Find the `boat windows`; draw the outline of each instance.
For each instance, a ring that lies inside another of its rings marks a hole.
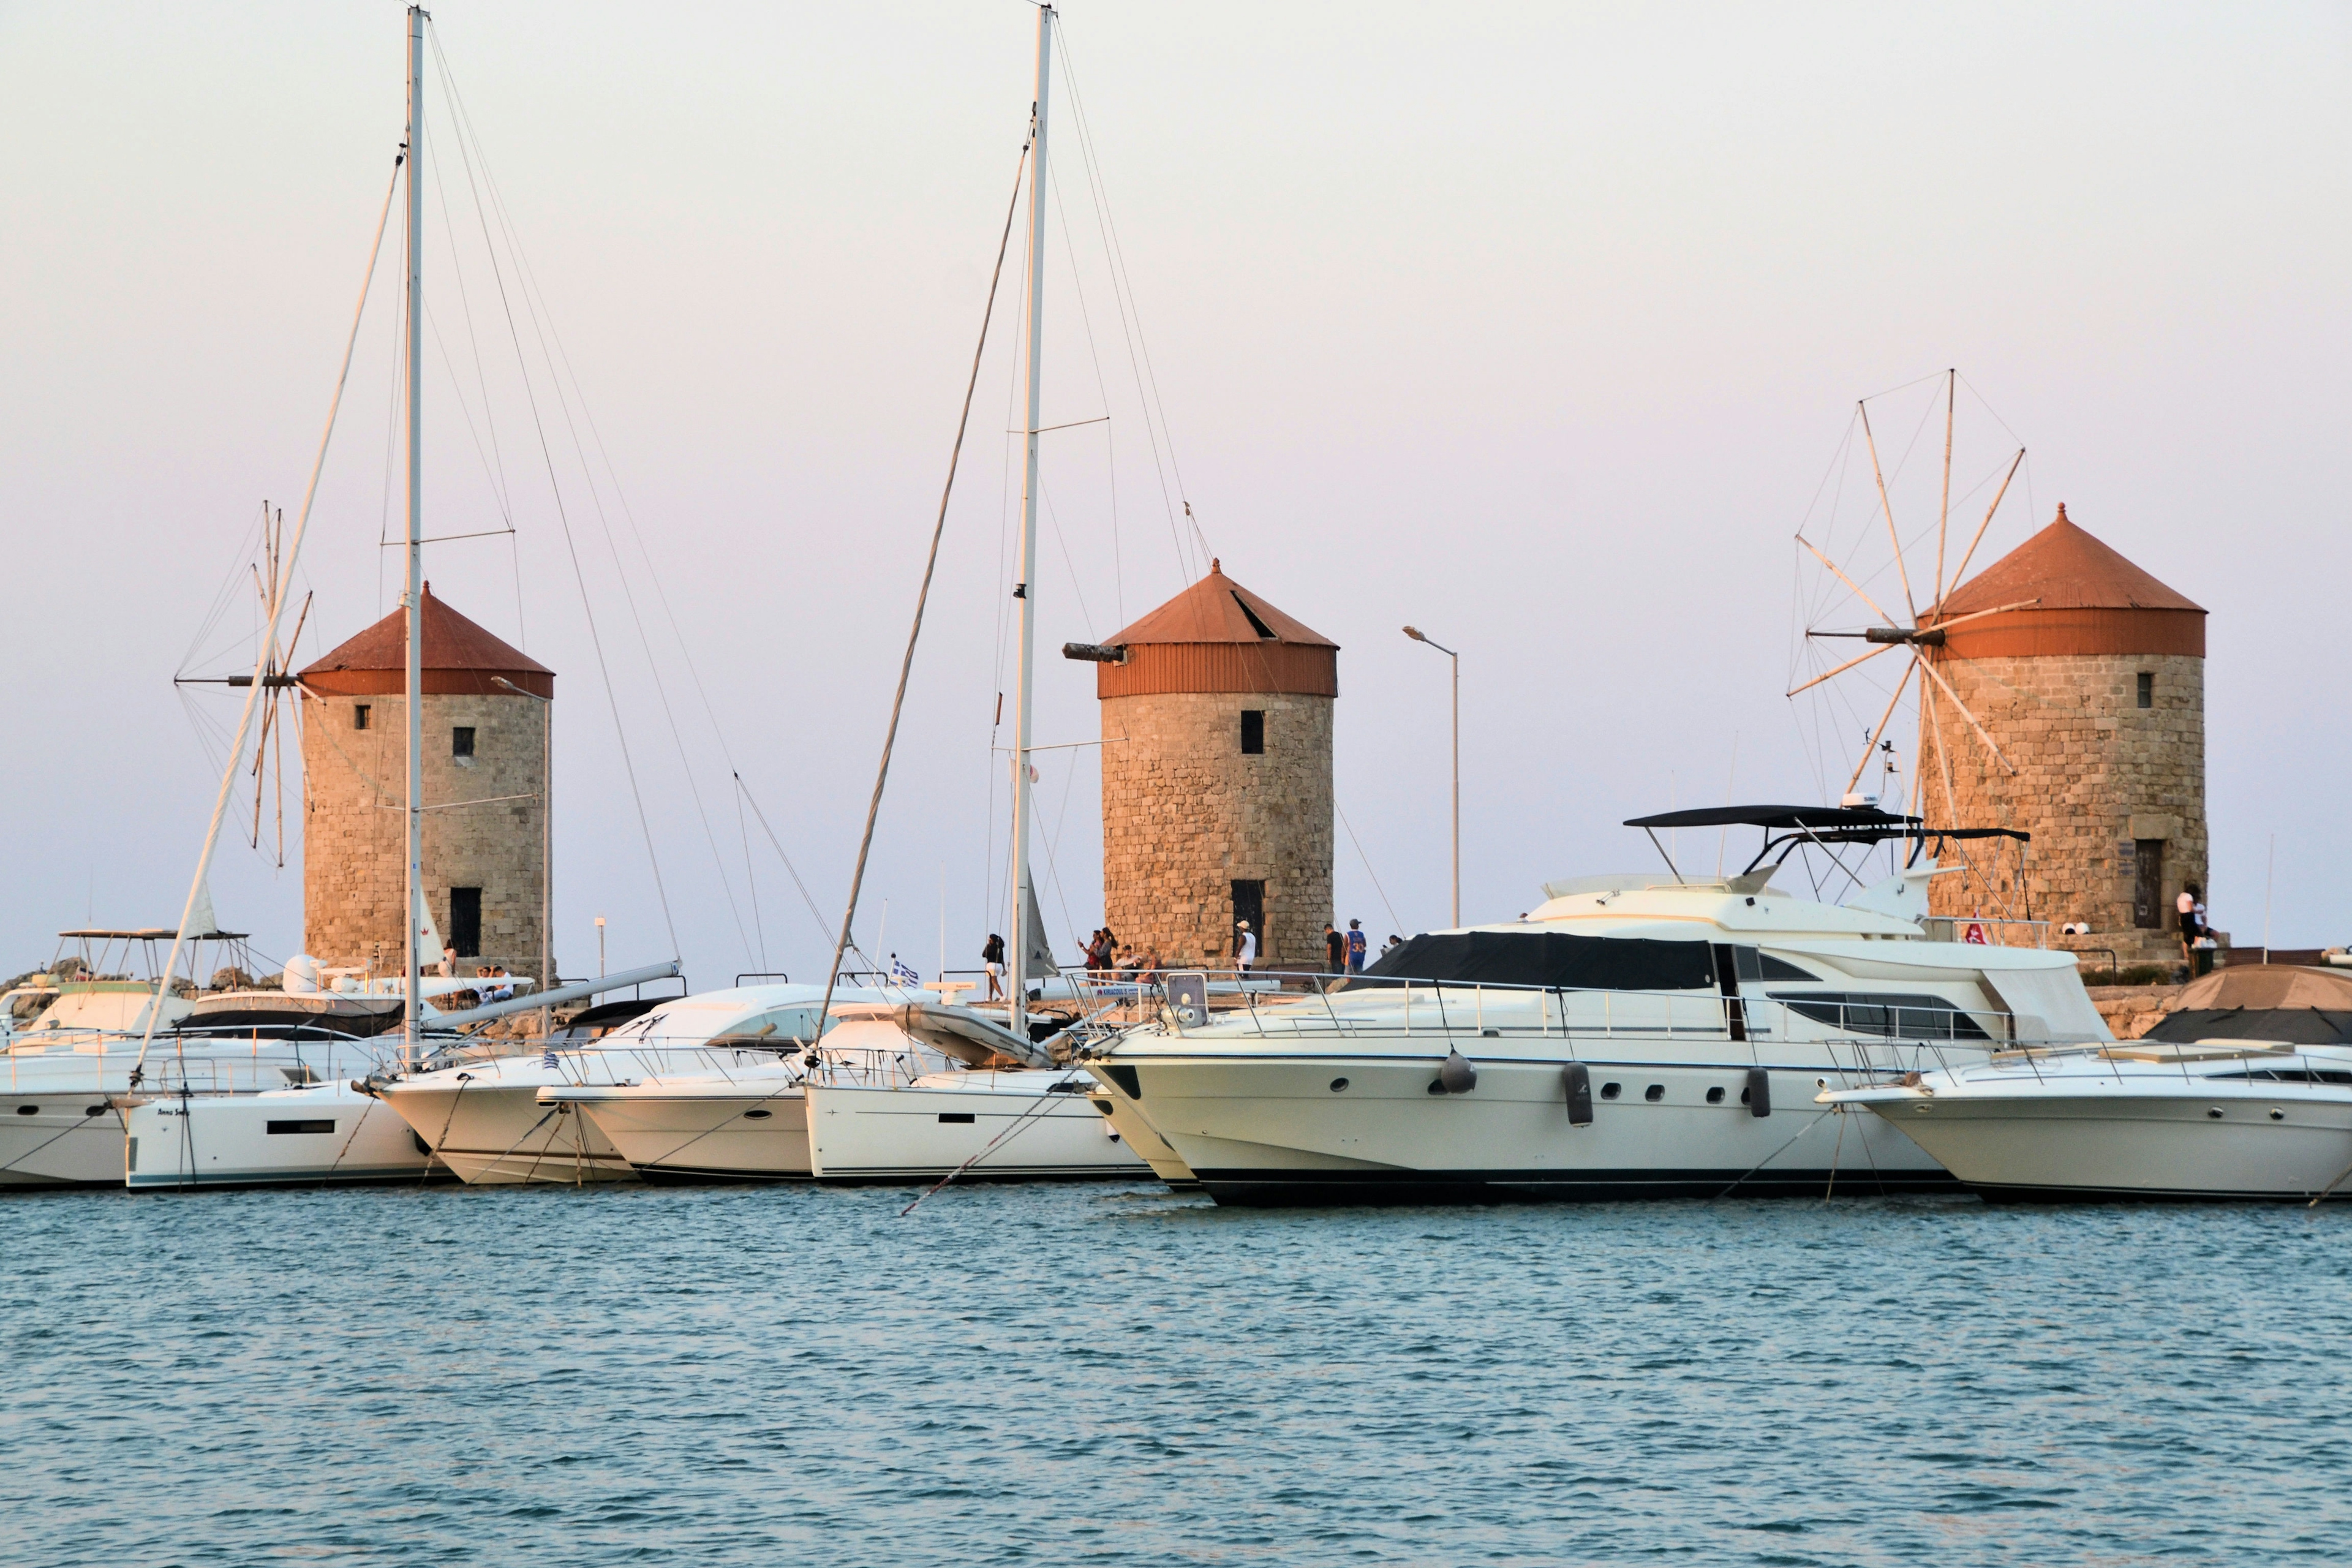
[[[16,1107],[16,1113],[20,1115],[38,1115],[39,1107],[36,1104],[24,1104]]]
[[[1822,978],[1794,963],[1761,952],[1757,947],[1742,945],[1735,948],[1737,975],[1742,981],[1786,981],[1811,982]]]
[[[1708,1104],[1721,1104],[1727,1096],[1724,1086],[1712,1086],[1706,1090],[1706,1099]]]
[[[940,1112],[938,1116],[938,1121],[942,1124],[971,1124],[976,1122],[976,1112]]]
[[[2352,1087],[2352,1070],[2310,1068],[2271,1068],[2228,1073],[2201,1074],[2198,1076],[2210,1079],[2252,1080],[2275,1082],[2320,1084]]]
[[[765,1109],[755,1109],[748,1110],[743,1113],[743,1119],[747,1121],[754,1121],[770,1119],[773,1113],[770,1110]]]
[[[1712,952],[1707,942],[1638,938],[1593,937],[1556,932],[1473,931],[1416,935],[1367,967],[1363,978],[1400,978],[1446,983],[1626,991],[1713,990],[1717,986]],[[1354,978],[1341,985],[1361,984]]]
[[[1612,1081],[1602,1084],[1601,1093],[1602,1099],[1612,1100],[1620,1097],[1622,1090],[1622,1084]]]
[[[1644,1099],[1646,1102],[1656,1103],[1662,1101],[1664,1095],[1664,1086],[1661,1084],[1651,1084],[1644,1089]]]
[[[1803,993],[1769,993],[1769,996],[1802,1016],[1849,1033],[1892,1038],[1982,1040],[1990,1037],[1975,1018],[1942,998],[1931,994],[1820,992]]]
[[[1333,1079],[1328,1084],[1329,1092],[1338,1093],[1345,1091],[1349,1087],[1349,1079],[1344,1076]]]
[[[336,1129],[333,1118],[323,1119],[268,1120],[266,1130],[268,1135],[331,1134]]]

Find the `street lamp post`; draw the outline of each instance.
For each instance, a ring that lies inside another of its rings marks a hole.
[[[594,925],[597,932],[599,976],[601,979],[606,973],[605,952],[605,932],[606,921],[604,916],[599,915],[594,918]]]
[[[1437,644],[1414,626],[1407,626],[1402,628],[1405,635],[1446,655],[1452,662],[1452,923],[1456,928],[1461,926],[1460,872],[1459,668],[1459,657],[1456,651]]]

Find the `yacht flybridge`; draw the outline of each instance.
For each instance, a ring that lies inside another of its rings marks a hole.
[[[1817,1093],[1989,1062],[1997,1047],[2110,1038],[2067,953],[2031,945],[2042,928],[2032,921],[1975,921],[1960,941],[1929,917],[1927,889],[1946,845],[2002,830],[1944,830],[1874,808],[1763,805],[1634,819],[1645,831],[1743,825],[1764,829],[1764,848],[1741,874],[1716,879],[1624,875],[1548,885],[1546,902],[1518,920],[1415,937],[1360,975],[1269,1003],[1246,994],[1237,1008],[1172,1007],[1093,1058],[1097,1103],[1165,1179],[1196,1182],[1222,1203],[1270,1204],[1764,1195],[1949,1187],[1953,1178],[1896,1125],[1814,1103]],[[1855,888],[1842,904],[1789,890],[1798,857]],[[1844,857],[1888,847],[1891,876],[1866,886]]]

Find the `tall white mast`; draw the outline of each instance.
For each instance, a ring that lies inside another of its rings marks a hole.
[[[1045,235],[1047,120],[1052,6],[1038,7],[1037,51],[1031,175],[1027,310],[1025,458],[1019,596],[1020,644],[1013,749],[1013,822],[1012,860],[1014,898],[1009,1022],[1015,1035],[1027,1037],[1026,1008],[1027,942],[1032,921],[1029,847],[1031,805],[1030,753],[1035,626],[1043,282]]]
[[[422,964],[418,945],[424,918],[422,781],[423,754],[421,654],[422,619],[421,440],[423,75],[425,10],[413,5],[408,11],[408,118],[406,192],[407,435],[404,703],[406,717],[405,885],[406,934],[404,943],[404,1059],[413,1068],[420,1058],[418,1035]]]

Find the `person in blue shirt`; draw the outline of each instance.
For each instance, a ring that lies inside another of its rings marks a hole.
[[[1368,938],[1361,929],[1360,920],[1351,919],[1346,936],[1347,972],[1350,973],[1361,973],[1366,961],[1368,943]]]

